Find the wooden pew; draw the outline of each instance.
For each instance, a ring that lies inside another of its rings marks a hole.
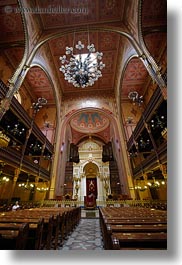
[[[5,212],[0,215],[0,222],[15,222],[19,223],[26,222],[28,223],[30,228],[28,245],[27,246],[28,249],[53,249],[51,248],[57,249],[59,246],[59,241],[61,246],[67,236],[75,227],[78,223],[81,217],[81,211],[80,207],[74,208],[63,208],[41,208],[27,209],[21,210],[14,212]],[[40,222],[41,219],[44,222]]]
[[[27,237],[26,249],[32,249],[39,250],[42,240],[42,236],[44,223],[44,219],[36,218],[26,218],[26,219],[21,217],[17,218],[14,218],[10,216],[8,217],[0,218],[0,223],[6,225],[8,225],[12,223],[16,224],[17,226],[22,224],[26,222],[29,226],[28,239]]]
[[[13,223],[0,223],[0,249],[9,250],[24,250],[26,249],[27,239],[28,241],[29,224],[27,223],[23,223],[19,224]]]
[[[128,219],[121,218],[123,219],[119,218],[109,218],[105,220],[104,219],[105,224],[124,224],[122,225],[127,224],[136,224],[140,225],[141,224],[146,224],[150,225],[155,224],[166,224],[166,222],[167,222],[165,218],[164,219],[162,218],[158,219],[160,218],[155,219],[157,218],[149,218],[145,219],[141,218],[133,219],[129,218],[131,219],[126,218]]]
[[[117,225],[113,225],[109,224],[110,225],[106,225],[105,240],[105,245],[106,249],[113,249],[113,243],[112,236],[115,235],[123,233],[124,235],[124,233],[129,235],[131,232],[131,234],[140,233],[149,233],[147,234],[153,233],[151,234],[158,233],[167,233],[167,225],[165,224],[151,224],[153,225],[141,224],[139,225],[135,224],[125,225],[121,224]]]
[[[100,221],[101,229],[103,237],[104,245],[104,249],[112,249],[118,245],[117,248],[120,250],[119,243],[114,245],[114,242],[124,242],[125,244],[122,243],[122,249],[130,245],[130,249],[138,248],[142,249],[141,239],[142,235],[151,234],[148,240],[150,243],[146,243],[145,248],[148,246],[149,249],[151,247],[155,249],[154,244],[151,243],[154,238],[157,234],[161,235],[161,233],[167,235],[167,216],[165,212],[157,210],[153,211],[149,209],[144,208],[137,208],[137,209],[133,207],[124,209],[125,208],[117,208],[113,207],[111,210],[107,207],[99,209]],[[130,241],[127,242],[127,238],[120,238],[123,240],[118,239],[117,235],[121,236],[121,234],[131,235],[130,234],[134,235],[132,244],[132,237],[129,236]],[[163,249],[165,249],[167,245],[167,238],[166,241],[161,244],[157,243],[156,247],[158,250],[160,246]],[[138,240],[139,244],[137,246],[135,240],[135,236]],[[113,241],[113,235],[115,235],[115,241]],[[161,239],[164,236],[162,234]],[[163,241],[163,239],[160,240]]]
[[[119,232],[152,232],[167,232],[167,225],[165,224],[150,224],[152,225],[144,224],[139,224],[141,225],[135,224],[118,224],[114,225],[110,224],[106,226],[107,228],[108,233]]]
[[[159,249],[159,250],[163,249],[167,249],[167,234],[163,232],[159,233],[113,233],[111,237],[112,243],[111,249],[114,250],[119,250],[134,249],[132,250],[141,249]]]
[[[34,223],[30,222],[29,225],[30,229],[29,230],[28,241],[26,247],[27,250],[40,250],[41,248],[42,240],[44,225],[44,220],[42,217],[41,219]]]

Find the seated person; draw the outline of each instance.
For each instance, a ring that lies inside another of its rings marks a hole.
[[[16,211],[16,210],[20,209],[19,203],[20,202],[16,201],[12,208],[12,211]]]

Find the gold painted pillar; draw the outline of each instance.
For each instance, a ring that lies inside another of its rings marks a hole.
[[[16,186],[18,178],[20,173],[20,169],[18,168],[16,168],[14,172],[14,176],[11,190],[9,196],[9,202],[10,202],[13,196]]]
[[[39,176],[36,176],[35,179],[34,188],[33,201],[36,201],[37,188],[39,180]]]
[[[140,198],[139,193],[137,188],[138,184],[137,186],[138,182],[137,184],[137,179],[134,179],[133,182],[134,186],[135,198],[135,199],[139,200]]]
[[[165,181],[167,178],[167,165],[165,164],[160,164],[160,169],[162,173],[162,176],[163,174]]]
[[[50,181],[47,181],[47,186],[48,190],[46,192],[45,196],[45,200],[49,199],[49,193],[50,185]]]
[[[148,195],[148,199],[152,199],[151,193],[149,188],[147,184],[148,182],[148,176],[145,172],[143,175],[144,183],[144,185],[148,187],[146,191],[147,191]]]
[[[127,177],[130,190],[130,194],[131,198],[136,199],[136,192],[134,188],[135,184],[134,186],[134,179],[132,182],[133,177],[130,175],[127,176]]]
[[[55,183],[52,181],[51,182],[51,186],[50,186],[48,198],[51,199],[55,198]],[[53,177],[52,178],[51,180],[54,180],[57,178]]]

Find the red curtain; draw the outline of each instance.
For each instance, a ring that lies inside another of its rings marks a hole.
[[[96,197],[94,198],[97,198],[97,179],[95,178],[87,178],[86,181],[86,186],[87,184],[86,189],[87,194],[86,194],[87,196],[91,194],[92,194]]]

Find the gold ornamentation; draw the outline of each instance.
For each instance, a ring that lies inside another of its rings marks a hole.
[[[161,133],[162,137],[166,140],[167,140],[167,128],[165,128]]]
[[[7,147],[9,143],[10,139],[9,137],[2,133],[4,132],[0,131],[0,147]]]

